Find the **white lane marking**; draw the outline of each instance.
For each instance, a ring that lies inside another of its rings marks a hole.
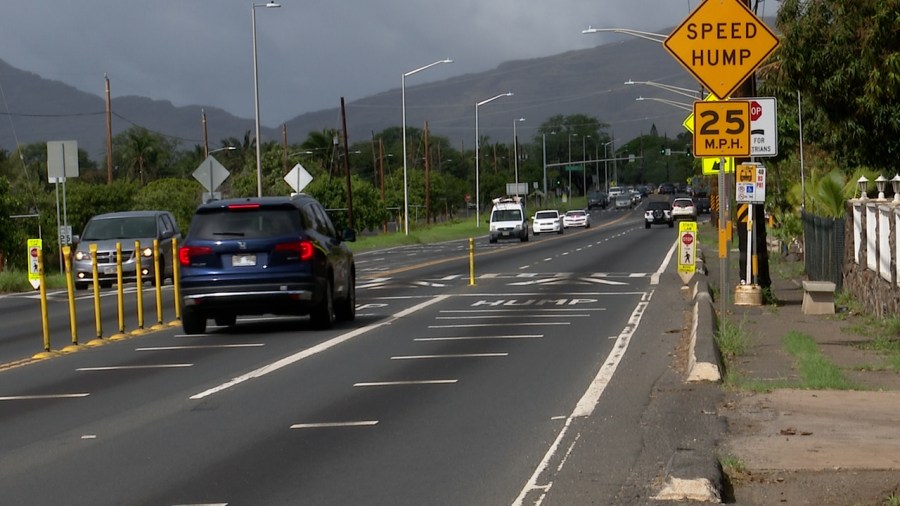
[[[447,354],[425,355],[417,355],[395,356],[390,357],[391,360],[407,360],[430,359],[453,358],[486,358],[505,357],[509,355],[507,352],[499,352],[497,353],[484,353],[462,354]]]
[[[434,318],[437,320],[459,320],[482,319],[493,319],[516,318],[521,318],[521,315],[478,315],[474,316],[439,316]],[[589,317],[592,315],[586,314],[573,314],[569,313],[567,314],[533,314],[528,316],[532,318],[560,318]]]
[[[482,336],[460,336],[438,337],[418,338],[414,338],[413,341],[423,342],[440,341],[451,341],[474,340],[506,339],[519,339],[544,338],[544,334],[524,334],[520,335],[504,335]]]
[[[237,377],[219,385],[189,397],[192,401],[201,399],[225,390],[248,380],[264,376],[294,363],[322,352],[382,326],[391,324],[397,320],[421,310],[431,305],[446,300],[451,295],[439,295],[397,313],[388,319],[384,321],[362,327],[336,337],[294,354],[286,357]]]
[[[327,422],[294,424],[289,427],[292,429],[328,428],[357,427],[365,427],[377,425],[379,422],[376,420],[370,420],[366,421],[344,422]]]
[[[430,385],[453,384],[457,383],[458,379],[447,379],[443,380],[420,380],[398,381],[370,382],[360,382],[353,385],[355,387],[368,387],[391,386],[423,385]]]
[[[474,324],[439,325],[431,325],[426,328],[432,329],[453,328],[493,327],[529,326],[560,325],[570,325],[572,322],[519,322],[517,323],[496,323]]]
[[[266,345],[263,343],[247,343],[243,344],[230,344],[208,345],[190,345],[170,346],[144,347],[136,348],[135,351],[162,351],[183,350],[206,349],[231,348],[238,348],[261,347]]]
[[[159,369],[174,368],[184,368],[191,367],[195,364],[185,363],[179,363],[177,364],[160,364],[142,365],[120,366],[107,366],[89,367],[77,368],[76,371],[83,372],[110,371],[121,370]]]
[[[523,309],[507,308],[505,307],[500,309],[475,309],[453,310],[440,310],[439,313],[469,313],[504,312],[527,312],[531,313],[540,312],[563,312],[586,311],[606,311],[608,308],[535,308]]]
[[[661,274],[665,271],[675,252],[678,244],[677,238],[673,243],[668,252],[666,256],[655,273],[652,274],[650,284],[651,286],[658,285]]]
[[[599,284],[616,285],[627,285],[627,283],[608,280],[606,279],[602,279],[591,277],[587,277],[583,278],[580,278],[580,280],[587,282]]]
[[[446,285],[441,283],[437,283],[424,281],[413,281],[412,284],[415,285],[427,287],[445,287]]]
[[[600,370],[579,401],[571,414],[566,420],[563,427],[517,498],[513,501],[512,506],[521,506],[526,496],[533,491],[540,490],[547,492],[553,485],[552,476],[547,483],[541,486],[537,483],[541,476],[549,467],[551,459],[555,456],[561,444],[575,419],[589,416],[595,408],[603,392],[610,381],[616,369],[624,355],[648,305],[653,292],[642,297],[633,311],[625,327],[620,334],[609,355]]]
[[[82,398],[91,395],[88,393],[75,393],[71,394],[57,394],[35,395],[9,396],[4,396],[0,397],[0,401],[36,400],[57,399]]]

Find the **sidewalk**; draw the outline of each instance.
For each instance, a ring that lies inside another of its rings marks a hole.
[[[765,393],[741,392],[723,384],[726,394],[718,414],[727,420],[728,431],[718,454],[742,465],[740,472],[729,475],[732,490],[723,491],[725,502],[750,505],[774,504],[847,505],[882,504],[891,493],[900,497],[900,373],[876,369],[885,362],[878,354],[861,346],[869,339],[853,331],[854,327],[864,324],[863,316],[850,313],[846,308],[836,307],[836,315],[805,315],[802,310],[802,262],[774,255],[770,259],[770,272],[776,305],[750,306],[726,305],[725,318],[750,338],[746,352],[732,361],[728,375],[763,384],[772,384],[774,389]],[[794,359],[785,349],[784,338],[791,330],[811,336],[825,357],[840,368],[842,373],[858,390],[831,391],[784,388],[800,381]],[[707,248],[708,287],[718,293],[720,267],[713,248]],[[732,272],[727,273],[730,281],[738,280],[737,251],[731,251]],[[722,305],[715,299],[712,305],[717,313]]]

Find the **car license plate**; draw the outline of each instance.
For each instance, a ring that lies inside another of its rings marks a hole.
[[[117,274],[117,267],[113,266],[107,266],[103,267],[102,272],[105,275]]]
[[[508,237],[510,234],[511,233],[507,231],[503,231],[502,234],[503,237]]]
[[[232,257],[232,266],[239,267],[252,266],[256,266],[256,254],[237,254]]]

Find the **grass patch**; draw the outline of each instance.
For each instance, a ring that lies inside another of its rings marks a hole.
[[[723,319],[715,335],[715,339],[723,358],[727,363],[736,357],[745,353],[749,342],[749,339],[741,323],[735,323],[727,319]]]
[[[11,269],[0,272],[0,293],[25,292],[35,291],[28,279],[28,273],[24,271],[14,269]],[[45,275],[45,281],[47,289],[57,289],[66,287],[66,282],[63,274],[57,272]]]
[[[796,331],[792,331],[785,335],[784,344],[787,351],[794,357],[800,379],[800,388],[817,389],[844,390],[859,389],[859,387],[846,379],[839,368],[822,355],[816,342],[808,335]]]
[[[355,243],[348,243],[352,251],[360,252],[406,245],[425,244],[485,235],[489,231],[488,224],[484,223],[481,227],[477,228],[474,213],[471,217],[447,223],[435,224],[428,226],[421,226],[411,227],[408,235],[402,230],[391,233],[379,233],[375,235],[359,235]]]
[[[891,494],[885,497],[884,504],[886,506],[900,506],[900,496],[896,492],[892,492]]]
[[[719,455],[719,462],[724,472],[730,476],[741,475],[746,472],[746,465],[741,458],[731,455]]]

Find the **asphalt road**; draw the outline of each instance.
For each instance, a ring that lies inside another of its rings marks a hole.
[[[571,504],[587,494],[597,504],[611,504],[627,489],[650,485],[659,463],[647,457],[643,432],[636,429],[645,415],[654,384],[670,367],[682,307],[671,257],[677,231],[666,228],[644,229],[640,211],[596,213],[593,228],[534,237],[528,242],[488,243],[486,236],[476,239],[475,284],[470,283],[468,240],[357,254],[358,319],[326,331],[312,331],[304,318],[245,318],[234,329],[212,327],[207,335],[187,336],[175,327],[0,371],[0,489],[9,504],[429,504]],[[26,335],[35,324],[36,300],[25,297],[0,298],[0,313],[15,320],[0,335]],[[54,333],[68,331],[65,299],[54,294],[51,309]],[[592,462],[578,442],[607,441]],[[22,348],[3,337],[0,350],[8,363]],[[104,312],[115,315],[115,297],[106,297]],[[590,480],[574,479],[590,466]],[[93,311],[79,316],[92,325]]]

